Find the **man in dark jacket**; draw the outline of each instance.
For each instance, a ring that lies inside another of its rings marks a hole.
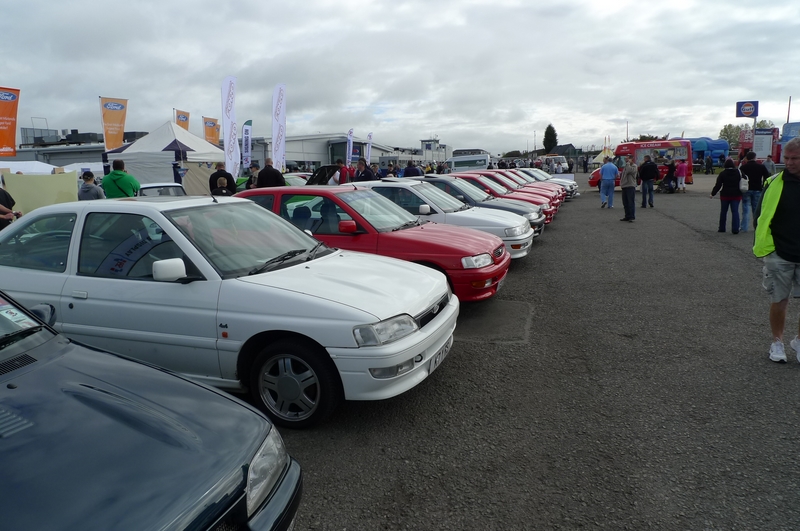
[[[225,187],[234,195],[236,192],[236,182],[232,175],[229,172],[225,171],[225,164],[221,162],[216,164],[216,171],[209,176],[209,191],[213,194],[214,190],[218,188],[218,184],[219,178],[223,177],[226,178],[226,183]]]
[[[422,176],[423,174],[421,170],[415,166],[413,161],[409,160],[406,167],[404,171],[403,177],[418,176]]]
[[[273,162],[271,158],[267,158],[265,162],[265,168],[259,172],[256,187],[259,188],[267,187],[286,186],[286,182],[281,172],[272,167]]]
[[[15,202],[11,195],[0,186],[0,229],[4,228],[10,224],[14,219],[18,218],[22,215],[22,211],[14,211]]]
[[[755,161],[756,153],[751,151],[746,154],[746,162],[740,167],[740,171],[745,175],[748,180],[748,191],[743,192],[741,226],[741,231],[746,232],[749,225],[751,211],[755,219],[755,213],[761,197],[764,182],[769,178],[771,174],[767,168],[762,164]]]
[[[354,182],[368,181],[377,180],[376,176],[368,166],[367,168],[366,159],[360,157],[357,164],[357,169],[355,177]]]
[[[643,164],[639,168],[639,177],[641,180],[642,202],[641,207],[646,208],[649,198],[649,205],[652,209],[654,206],[654,182],[659,176],[659,171],[657,166],[651,159],[650,155],[645,155]]]

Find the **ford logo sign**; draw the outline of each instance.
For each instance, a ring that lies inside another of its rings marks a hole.
[[[109,102],[104,105],[106,109],[114,111],[119,111],[125,109],[125,107],[123,104],[115,102]]]
[[[204,123],[206,127],[215,127],[217,124],[215,122],[209,121],[204,122]]]
[[[751,116],[755,111],[755,106],[751,103],[747,102],[749,103],[744,103],[741,107],[741,113],[746,116]]]
[[[13,101],[17,100],[17,95],[13,93],[5,91],[0,91],[0,101]]]
[[[184,122],[188,121],[188,117],[186,115],[182,114],[177,116],[178,121]]]

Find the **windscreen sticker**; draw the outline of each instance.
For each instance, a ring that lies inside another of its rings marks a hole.
[[[20,311],[5,301],[0,298],[0,316],[14,323],[23,328],[29,328],[39,325],[24,313]]]

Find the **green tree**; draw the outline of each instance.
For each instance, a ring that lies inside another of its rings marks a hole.
[[[508,152],[503,155],[503,158],[518,158],[523,156],[521,152],[518,150],[513,150]]]
[[[553,150],[558,144],[557,134],[555,129],[550,123],[546,128],[544,134],[543,144],[546,153],[552,153]]]
[[[775,127],[774,123],[770,120],[758,120],[756,124],[756,128],[770,128],[770,129]]]
[[[722,139],[727,140],[730,145],[738,144],[740,131],[744,128],[741,125],[727,124],[720,130],[719,134],[719,138]],[[749,130],[749,125],[744,126]]]
[[[638,138],[635,138],[630,141],[639,142],[652,141],[663,140],[664,138],[665,137],[660,137],[656,135],[642,134],[640,134]]]

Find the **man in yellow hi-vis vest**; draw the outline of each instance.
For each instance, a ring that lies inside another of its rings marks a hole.
[[[794,138],[784,146],[782,156],[785,166],[785,170],[768,179],[755,217],[757,221],[755,235],[754,254],[764,259],[763,276],[763,286],[769,295],[771,304],[769,316],[773,340],[769,354],[769,360],[785,364],[786,358],[783,342],[783,336],[789,299],[794,286],[800,286],[800,138]],[[800,339],[796,336],[790,343],[800,363]],[[800,323],[798,323],[798,334],[800,334]]]

